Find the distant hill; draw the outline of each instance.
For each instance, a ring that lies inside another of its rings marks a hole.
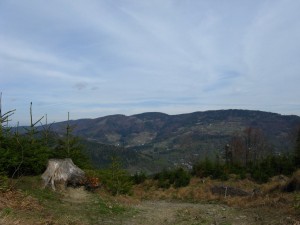
[[[291,144],[290,135],[300,123],[300,117],[296,116],[284,116],[279,114],[259,111],[243,110],[218,110],[214,111],[197,112],[177,115],[169,115],[155,112],[145,113],[130,116],[118,115],[107,116],[94,119],[82,119],[70,121],[71,124],[76,126],[74,130],[74,134],[94,143],[89,145],[89,155],[97,154],[105,148],[104,146],[115,146],[116,149],[126,149],[126,156],[131,154],[132,160],[128,160],[127,167],[149,170],[180,164],[190,164],[194,161],[221,151],[235,133],[240,133],[247,127],[252,127],[261,129],[269,143],[275,151],[279,152],[291,150]],[[53,129],[60,133],[67,122],[61,122],[53,125]],[[101,159],[95,161],[101,163]]]

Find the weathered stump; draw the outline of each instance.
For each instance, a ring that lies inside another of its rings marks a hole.
[[[73,186],[84,184],[85,180],[85,175],[84,171],[83,171],[73,163],[72,159],[68,158],[64,159],[51,159],[48,161],[48,165],[46,171],[42,174],[42,178],[44,182],[44,188],[49,185],[51,185],[52,189],[55,190],[57,185],[61,185],[63,188],[67,186],[69,184]]]

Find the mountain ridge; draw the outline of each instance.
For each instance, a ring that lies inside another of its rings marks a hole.
[[[134,162],[127,158],[128,163],[128,167],[133,166],[143,167],[142,163],[147,164],[152,163],[151,170],[153,170],[154,164],[163,167],[185,163],[191,164],[193,161],[222,152],[225,146],[234,135],[241,134],[248,127],[260,129],[274,152],[287,152],[292,150],[292,142],[289,138],[295,129],[300,123],[300,117],[293,115],[282,115],[275,113],[253,110],[247,110],[231,109],[229,110],[219,110],[201,111],[176,115],[169,115],[164,113],[154,112],[149,112],[127,116],[119,114],[100,117],[93,119],[89,119],[69,120],[70,125],[75,126],[73,134],[95,143],[90,145],[89,152],[92,159],[97,155],[95,164],[101,161],[101,155],[100,153],[105,146],[114,146],[118,149],[127,149],[121,151],[125,158],[127,154],[136,159]],[[52,128],[59,133],[63,131],[67,121],[53,124]],[[105,150],[102,154],[109,154],[110,151]],[[97,143],[102,146],[98,148]]]
[[[127,116],[119,114],[100,117],[93,119],[86,119],[70,120],[69,123],[76,126],[74,129],[74,134],[88,139],[97,141],[104,144],[121,145],[126,147],[130,147],[155,141],[160,141],[161,139],[168,138],[174,134],[181,134],[191,132],[197,134],[227,134],[231,137],[232,132],[237,132],[246,127],[255,127],[260,129],[268,136],[273,137],[292,129],[295,126],[300,123],[300,117],[293,115],[283,115],[275,113],[253,110],[247,110],[231,109],[229,110],[215,110],[203,111],[174,115],[170,115],[158,112],[149,112]],[[53,127],[55,131],[60,132],[62,127],[68,122],[63,120],[63,122],[55,123]],[[184,131],[185,128],[189,130]],[[213,128],[208,128],[213,126]]]

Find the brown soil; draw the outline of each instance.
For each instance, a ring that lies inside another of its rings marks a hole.
[[[116,224],[129,225],[201,225],[249,225],[253,224],[260,225],[267,225],[271,224],[278,225],[300,225],[300,220],[297,220],[296,217],[286,213],[286,211],[281,207],[285,204],[274,207],[251,207],[241,208],[237,206],[230,206],[220,203],[191,203],[179,201],[157,200],[135,201],[131,198],[124,198],[131,202],[128,204],[119,197],[116,197],[115,201],[122,202],[122,204],[128,205],[133,209],[134,213],[121,215],[114,217],[101,218],[101,221],[94,221],[94,224],[106,224],[112,225]],[[67,188],[64,192],[64,197],[63,201],[74,203],[80,203],[84,204],[91,200],[92,197],[90,193],[84,190],[84,188]]]
[[[82,203],[86,202],[90,200],[91,194],[84,189],[84,187],[76,188],[67,187],[65,191],[63,191],[64,201],[72,202],[77,203]]]
[[[215,225],[227,224],[234,225],[246,225],[255,224],[259,225],[276,224],[300,224],[300,222],[289,216],[283,215],[274,210],[274,211],[262,208],[260,209],[243,210],[220,204],[186,203],[177,202],[155,201],[145,201],[135,207],[138,211],[138,213],[130,218],[122,222],[122,224],[131,225],[137,225],[141,224],[146,225],[150,225],[154,224],[159,225],[173,225],[177,224],[184,225],[200,224]]]

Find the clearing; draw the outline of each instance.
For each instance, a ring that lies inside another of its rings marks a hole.
[[[213,203],[212,204],[202,203],[187,203],[177,202],[155,201],[144,201],[138,205],[133,207],[139,212],[131,218],[126,219],[122,224],[128,224],[136,225],[140,224],[149,225],[173,225],[177,224],[184,225],[201,225],[199,224],[208,225],[212,224],[215,225],[227,225],[266,224],[297,224],[297,221],[288,216],[278,213],[276,209],[270,211],[266,209],[242,210],[237,208],[229,207],[225,205]]]
[[[97,192],[93,193],[85,191],[83,188],[69,188],[63,192],[54,192],[49,189],[41,189],[38,184],[41,178],[33,177],[25,177],[20,180],[18,185],[21,189],[11,192],[0,192],[0,225],[20,225],[24,224],[41,225],[58,225],[62,224],[83,225],[192,225],[249,225],[253,224],[262,225],[300,225],[300,217],[299,213],[291,208],[294,195],[281,194],[277,197],[270,198],[266,196],[253,200],[253,205],[249,204],[247,207],[248,200],[244,198],[213,199],[204,201],[196,200],[197,194],[191,195],[188,191],[190,187],[184,188],[177,190],[154,190],[151,196],[143,193],[143,198],[134,193],[133,196],[121,196],[113,197],[103,192]],[[194,197],[188,198],[177,199],[173,196],[181,197],[183,193]],[[196,191],[195,186],[191,190]]]

